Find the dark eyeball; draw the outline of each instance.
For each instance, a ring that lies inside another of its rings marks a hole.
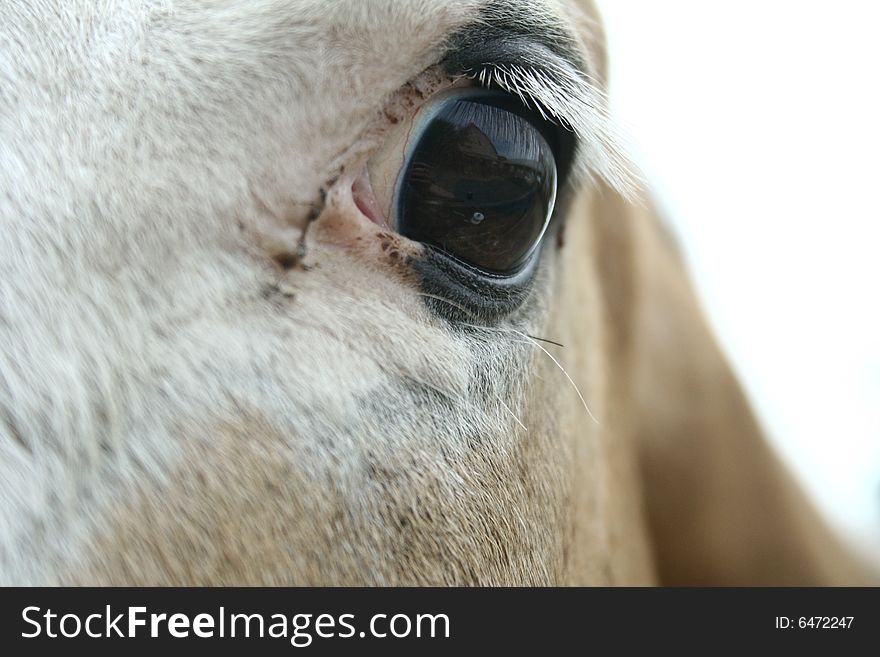
[[[521,267],[539,244],[553,210],[556,194],[557,168],[553,149],[548,141],[549,126],[545,125],[515,98],[503,93],[480,90],[460,97],[452,96],[437,103],[421,122],[421,130],[413,139],[397,187],[395,209],[397,231],[405,236],[436,248],[461,261],[489,273],[509,274]]]

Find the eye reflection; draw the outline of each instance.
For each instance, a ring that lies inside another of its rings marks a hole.
[[[523,263],[539,242],[552,212],[556,190],[556,167],[552,149],[538,128],[524,116],[525,108],[517,112],[500,105],[510,106],[510,102],[486,93],[483,97],[449,99],[435,112],[415,143],[401,179],[398,200],[398,231],[408,237],[436,247],[462,261],[492,273],[509,273]]]

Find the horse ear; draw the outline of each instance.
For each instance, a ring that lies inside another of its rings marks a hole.
[[[761,585],[866,585],[871,579],[819,515],[770,447],[737,379],[709,329],[676,244],[649,201],[631,206],[610,191],[599,197],[605,206],[596,215],[619,244],[625,245],[624,255],[604,273],[609,312],[616,326],[621,368],[618,382],[628,410],[642,478],[645,508],[661,581],[666,584]]]

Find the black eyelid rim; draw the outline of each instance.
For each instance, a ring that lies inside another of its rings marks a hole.
[[[540,244],[512,273],[500,275],[484,271],[461,261],[441,249],[429,245],[425,245],[425,256],[412,264],[421,277],[421,285],[427,296],[426,301],[442,316],[454,321],[477,321],[491,323],[504,316],[512,309],[520,306],[529,294],[538,264],[537,252],[542,248]]]

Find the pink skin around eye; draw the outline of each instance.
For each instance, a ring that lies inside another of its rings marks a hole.
[[[369,219],[376,224],[384,227],[388,227],[388,221],[379,207],[372,188],[367,170],[365,168],[352,185],[352,192],[354,201],[359,210]]]

